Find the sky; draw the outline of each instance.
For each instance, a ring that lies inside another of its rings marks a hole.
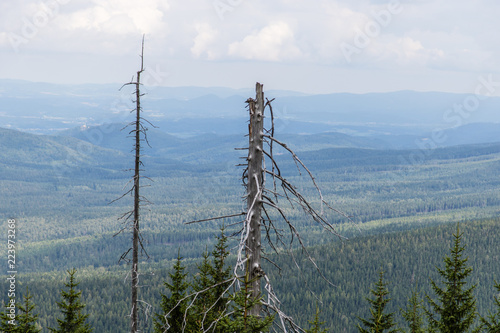
[[[493,82],[500,82],[500,19],[500,0],[316,0],[94,0],[5,0],[0,2],[0,79],[14,79],[67,84],[128,82],[140,66],[141,37],[145,35],[144,63],[147,69],[145,77],[147,85],[251,88],[258,80],[268,89],[291,90],[314,94],[342,92],[358,93],[406,90],[472,93],[482,77],[490,77]],[[500,87],[494,94],[500,95]]]

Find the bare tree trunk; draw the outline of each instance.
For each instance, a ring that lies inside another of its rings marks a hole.
[[[138,306],[137,302],[138,298],[138,264],[139,242],[139,219],[140,197],[139,193],[140,187],[140,170],[141,160],[140,162],[141,147],[140,143],[141,123],[140,111],[141,111],[140,99],[141,95],[140,90],[140,78],[143,71],[143,61],[144,39],[143,37],[141,59],[141,69],[137,73],[137,79],[135,83],[136,89],[136,110],[135,133],[135,161],[134,184],[134,206],[133,229],[132,259],[131,282],[131,333],[135,333],[138,332]]]
[[[246,243],[247,270],[251,283],[251,297],[255,299],[260,297],[261,291],[261,283],[260,279],[261,275],[261,220],[263,181],[263,164],[264,107],[265,105],[264,100],[263,85],[257,82],[256,87],[256,100],[248,99],[250,116],[249,131],[248,175],[247,196],[247,207],[249,214],[249,234]],[[259,316],[261,311],[261,306],[259,302],[250,309],[249,315]]]
[[[334,208],[325,201],[320,189],[313,175],[292,149],[274,137],[274,118],[271,104],[274,99],[264,101],[263,84],[256,83],[256,99],[248,98],[246,102],[248,106],[250,115],[249,130],[249,141],[247,163],[238,165],[245,167],[242,177],[243,184],[246,188],[247,208],[245,212],[188,222],[187,224],[241,216],[246,218],[236,224],[242,223],[237,253],[237,261],[235,266],[233,284],[237,281],[245,284],[239,286],[241,291],[245,292],[250,291],[249,297],[245,299],[245,320],[249,316],[259,317],[264,313],[275,312],[279,317],[278,324],[283,331],[287,333],[287,326],[294,332],[306,332],[281,310],[281,304],[272,287],[269,278],[261,268],[262,246],[262,235],[260,231],[264,230],[263,241],[267,243],[275,253],[279,255],[277,244],[290,254],[296,266],[299,267],[293,253],[294,240],[298,242],[301,248],[323,279],[330,283],[323,275],[308,251],[300,233],[285,212],[285,206],[278,202],[279,198],[294,209],[299,208],[315,222],[334,235],[343,238],[336,231],[334,226],[325,217],[323,211],[324,206],[350,220],[348,215]],[[273,154],[273,144],[288,152],[295,163],[299,172],[303,169],[309,177],[318,193],[322,210],[318,211],[282,174]],[[285,244],[285,236],[282,229],[277,227],[269,214],[269,209],[276,211],[290,231],[291,240],[289,244]],[[264,111],[269,106],[270,120],[270,128],[264,128]],[[265,189],[266,175],[273,185],[270,189]],[[266,299],[261,298],[261,289],[266,291]],[[245,280],[243,281],[241,271],[245,270]],[[264,142],[269,150],[264,150]],[[271,234],[275,235],[275,240],[271,239]],[[266,164],[272,166],[266,170]],[[246,150],[246,148],[238,148],[238,150]],[[263,289],[261,283],[265,284]]]
[[[142,40],[141,61],[141,66],[137,74],[136,81],[133,77],[131,82],[124,84],[120,90],[125,86],[132,85],[135,87],[135,98],[136,108],[130,112],[136,111],[136,115],[135,120],[129,123],[125,128],[132,128],[128,134],[134,138],[134,149],[135,153],[134,172],[132,186],[122,195],[111,202],[115,202],[129,195],[133,195],[133,209],[125,213],[119,218],[124,226],[115,236],[131,228],[132,234],[132,245],[127,251],[123,253],[120,259],[130,263],[129,253],[132,252],[131,281],[131,300],[130,323],[131,333],[135,333],[139,332],[139,311],[138,304],[150,305],[144,302],[139,303],[138,296],[139,266],[138,267],[139,250],[149,257],[143,245],[140,230],[140,208],[151,203],[146,197],[140,195],[141,166],[143,166],[141,159],[141,141],[145,141],[149,145],[147,134],[148,129],[144,124],[145,121],[155,128],[155,126],[141,116],[141,98],[143,95],[140,90],[141,82],[141,75],[144,71],[144,35]]]

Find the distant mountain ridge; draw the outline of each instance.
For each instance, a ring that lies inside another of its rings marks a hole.
[[[398,91],[394,92],[361,94],[341,93],[310,95],[289,91],[265,91],[266,97],[276,98],[273,104],[274,116],[281,133],[296,134],[315,134],[323,132],[339,132],[356,136],[407,135],[422,136],[437,128],[444,129],[476,123],[500,123],[500,97],[491,97],[481,101],[476,109],[465,116],[460,116],[454,108],[472,95],[434,92]],[[127,122],[130,117],[129,111],[133,109],[132,96],[126,87],[119,91],[121,84],[60,85],[13,80],[0,80],[0,126],[35,133],[48,134],[85,125],[91,126]],[[247,118],[244,100],[255,95],[252,88],[240,89],[213,87],[144,87],[144,115],[164,132],[184,136],[190,136],[208,133],[223,135],[245,132]]]
[[[127,129],[123,129],[126,124],[107,124],[102,126],[78,128],[60,132],[57,136],[32,134],[14,130],[0,128],[0,164],[8,165],[10,161],[19,168],[62,168],[70,170],[80,167],[100,168],[118,170],[123,169],[131,155],[132,149],[132,142]],[[306,159],[321,160],[329,160],[333,163],[350,159],[372,159],[371,164],[378,164],[377,159],[381,156],[398,164],[397,156],[408,156],[425,148],[424,155],[430,158],[449,155],[455,158],[455,151],[465,152],[469,155],[482,154],[486,151],[496,151],[495,147],[500,146],[500,140],[483,142],[488,139],[495,139],[500,130],[500,125],[494,124],[484,125],[490,129],[478,132],[477,123],[446,131],[448,145],[434,147],[428,144],[420,147],[414,141],[427,142],[422,138],[415,138],[413,142],[408,136],[407,142],[401,142],[397,149],[393,147],[399,136],[389,138],[351,136],[343,133],[333,132],[306,135],[288,134],[277,135],[278,138]],[[142,152],[147,160],[152,159],[153,164],[168,163],[179,169],[186,168],[186,163],[195,165],[206,163],[210,164],[233,163],[243,154],[234,149],[247,147],[247,137],[239,134],[227,135],[205,134],[192,137],[181,138],[153,128],[148,131],[148,141],[151,146],[144,144]],[[464,133],[481,133],[476,136],[470,135],[468,140],[464,139]]]

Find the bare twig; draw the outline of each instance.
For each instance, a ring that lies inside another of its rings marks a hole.
[[[204,219],[193,221],[183,223],[185,224],[192,224],[197,223],[204,222],[221,219],[235,217],[245,215],[247,214],[245,212],[223,216],[222,216],[211,218]]]

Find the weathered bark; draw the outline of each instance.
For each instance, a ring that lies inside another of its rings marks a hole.
[[[250,278],[251,283],[252,298],[259,298],[261,293],[261,283],[260,278],[262,274],[261,263],[261,217],[262,203],[263,179],[263,145],[264,102],[263,85],[257,82],[256,87],[256,100],[248,99],[250,116],[249,131],[248,173],[247,196],[247,207],[249,214],[249,234],[246,243],[247,270]],[[250,309],[250,315],[259,316],[261,311],[261,305],[257,304]]]
[[[143,60],[144,38],[142,43],[141,64],[141,68],[137,73],[137,79],[135,83],[136,91],[136,110],[135,133],[135,161],[134,184],[134,206],[133,229],[132,259],[131,280],[131,333],[135,333],[138,332],[138,266],[139,241],[139,220],[140,214],[139,210],[140,206],[140,196],[139,192],[140,188],[140,165],[141,143],[140,145],[141,121],[140,113],[141,109],[140,100],[141,95],[140,90],[140,82],[141,74],[143,71]]]
[[[245,281],[251,281],[248,290],[246,285],[240,287],[250,291],[252,300],[260,300],[256,302],[247,299],[250,309],[245,312],[245,316],[262,316],[273,310],[279,317],[279,324],[285,333],[288,327],[294,332],[305,332],[295,321],[281,310],[281,303],[274,292],[269,279],[261,267],[261,257],[269,260],[262,255],[262,241],[266,242],[279,255],[277,244],[289,253],[293,259],[296,266],[300,267],[293,254],[293,244],[296,240],[312,264],[324,279],[329,282],[323,275],[308,251],[297,228],[287,216],[282,201],[294,208],[299,208],[327,231],[340,237],[333,225],[325,217],[323,213],[323,205],[349,219],[347,215],[329,205],[324,199],[313,175],[292,149],[274,137],[274,118],[271,104],[274,99],[264,101],[263,84],[256,83],[256,99],[248,98],[247,102],[250,115],[249,130],[249,148],[236,148],[240,150],[249,150],[246,163],[238,165],[246,167],[241,177],[246,190],[247,208],[245,212],[188,222],[195,223],[240,216],[245,216],[244,220],[234,224],[243,223],[240,232],[240,241],[237,252],[237,260],[234,270],[235,279],[242,283],[242,276],[241,271],[245,271]],[[273,143],[290,153],[299,171],[303,168],[310,178],[319,195],[322,210],[318,211],[282,174],[273,154]],[[283,230],[277,226],[268,212],[269,209],[275,210],[290,230],[291,242],[286,245]],[[271,128],[264,129],[264,110],[269,107]],[[273,185],[270,189],[266,189],[266,175]],[[266,291],[266,298],[261,300],[261,290]],[[268,151],[264,150],[264,142],[268,147]],[[265,165],[271,165],[270,170],[266,169]],[[277,236],[271,239],[271,234]]]

